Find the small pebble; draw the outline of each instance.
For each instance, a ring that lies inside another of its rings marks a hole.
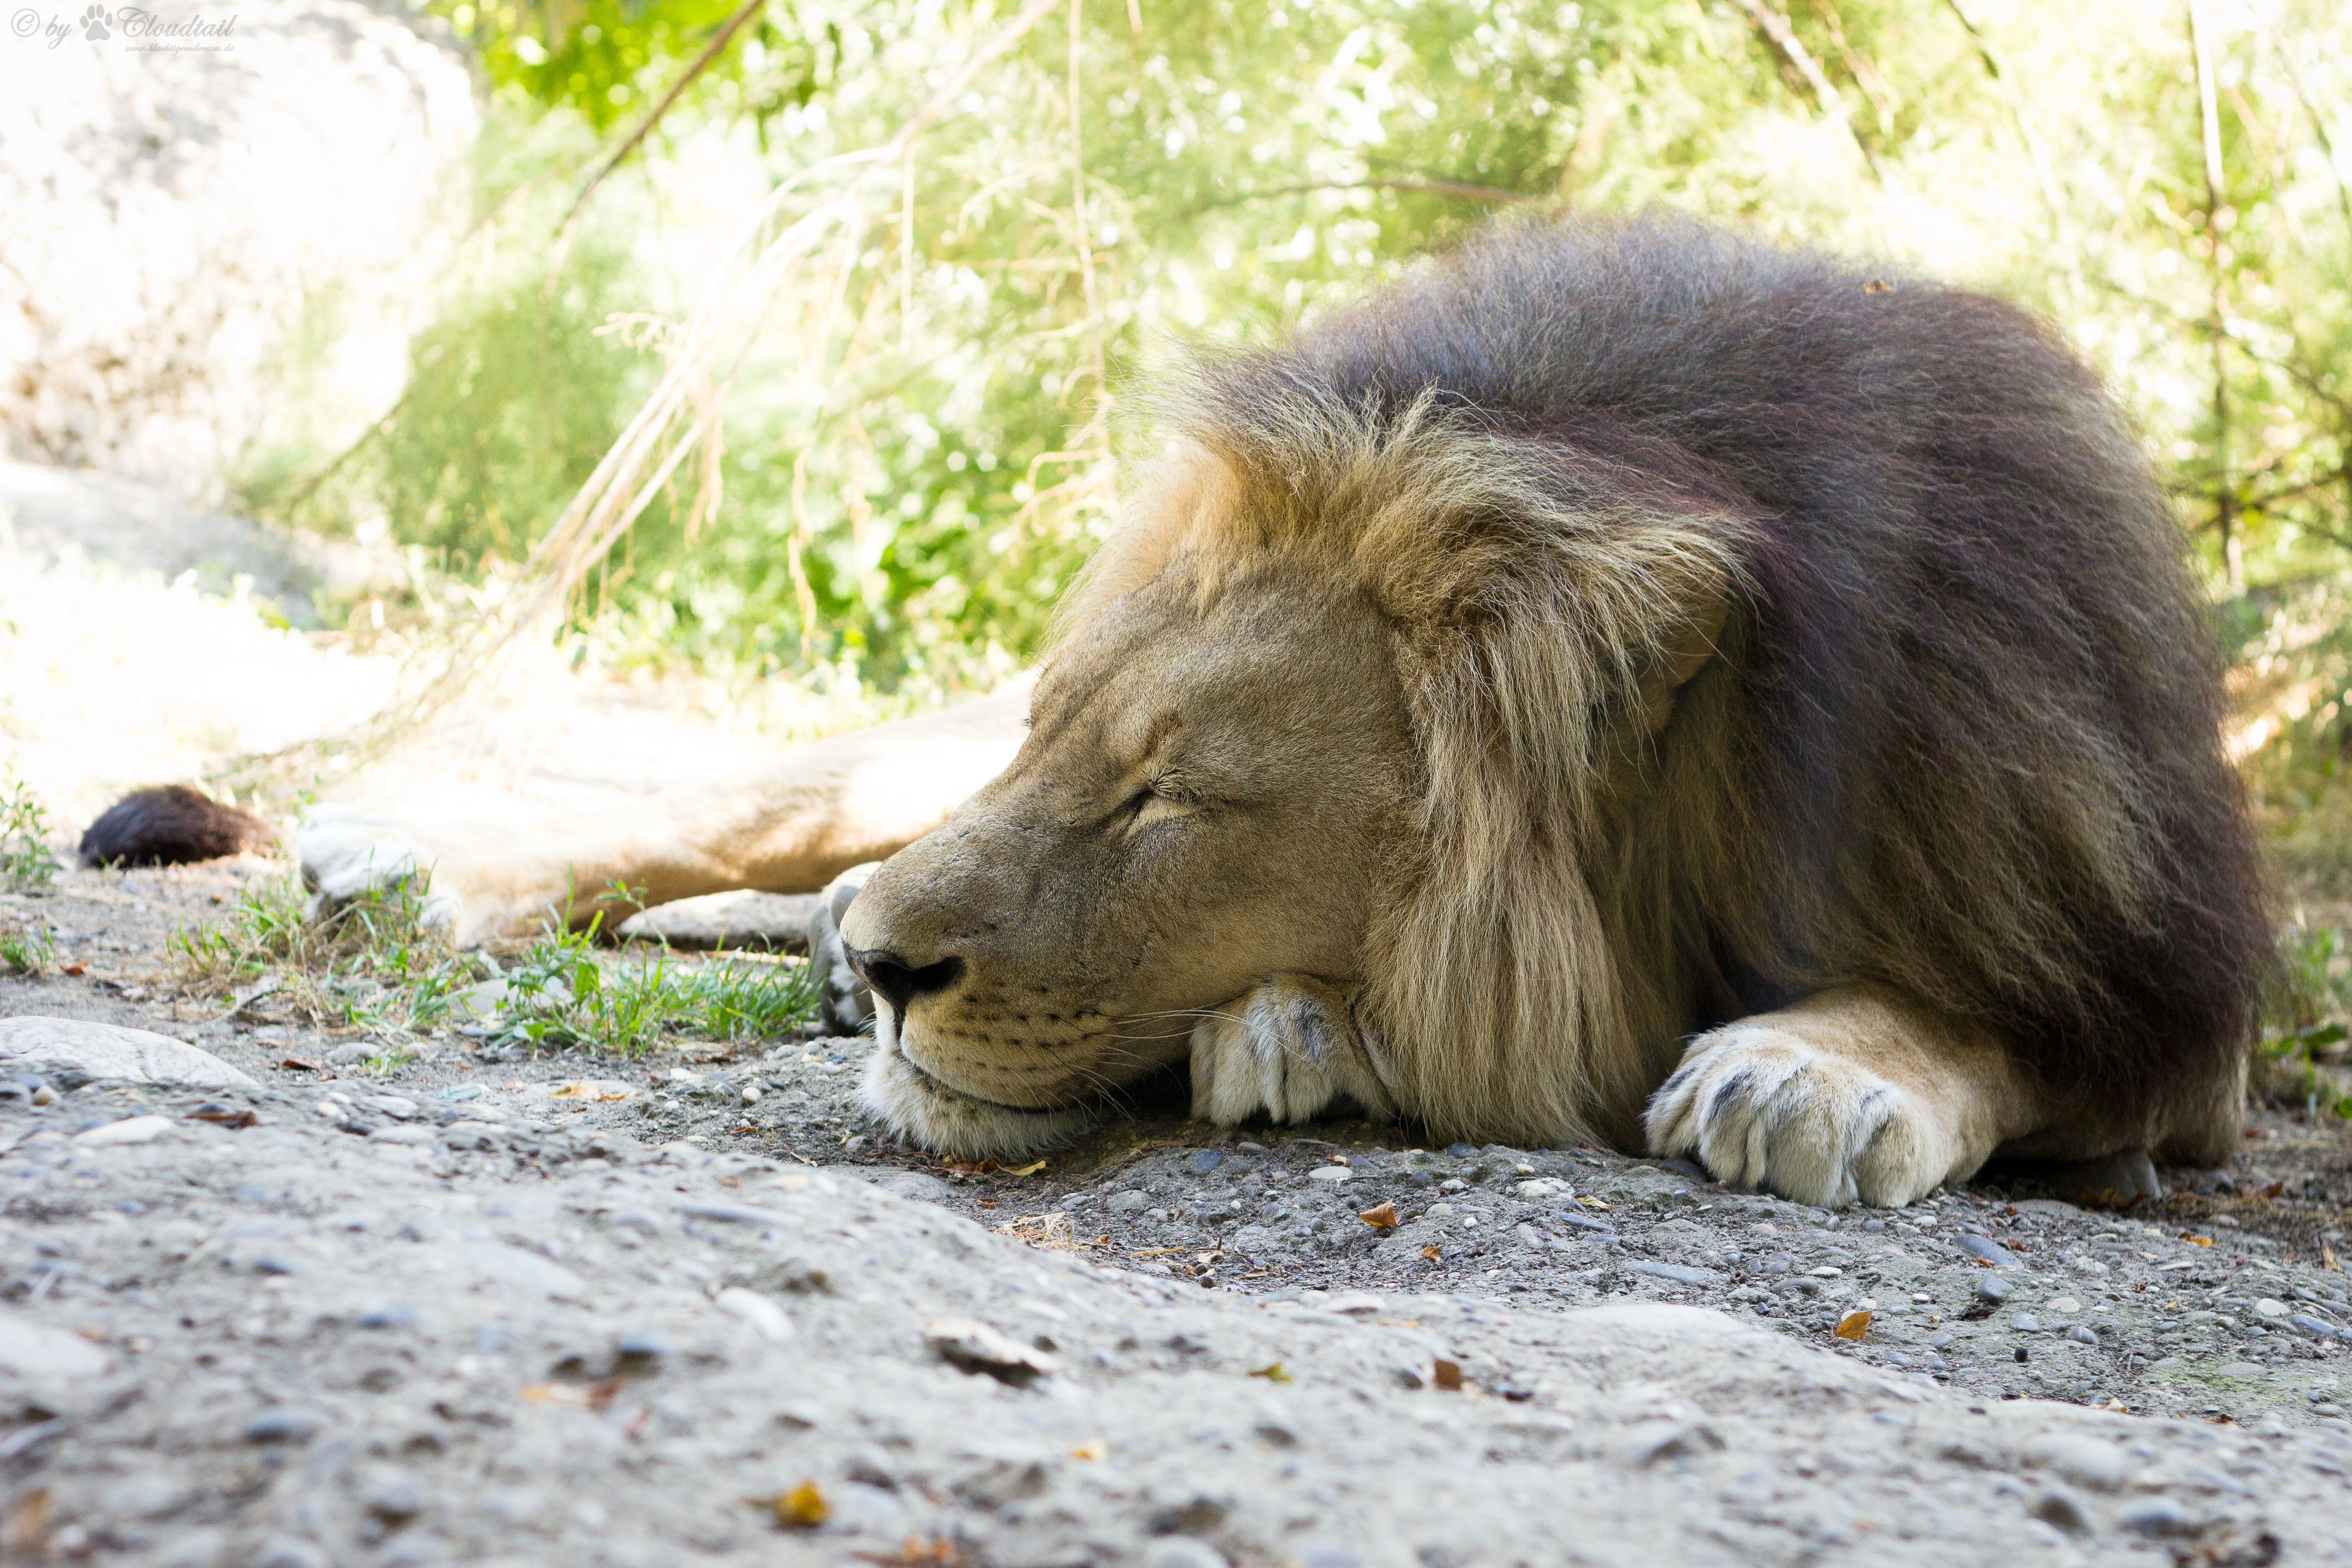
[[[1148,1208],[1150,1204],[1150,1195],[1139,1189],[1128,1189],[1112,1194],[1107,1201],[1105,1206],[1110,1212],[1121,1214],[1132,1214]]]
[[[326,1418],[319,1412],[294,1406],[274,1406],[258,1413],[247,1423],[243,1435],[247,1441],[259,1443],[306,1441],[324,1427]]]
[[[1475,1146],[1465,1143],[1455,1143],[1446,1147],[1444,1152],[1447,1155],[1456,1157],[1470,1157],[1479,1152]]]
[[[641,1328],[625,1332],[615,1345],[619,1354],[625,1358],[653,1359],[674,1353],[677,1342],[669,1335],[657,1329]]]
[[[2192,1528],[2187,1512],[2176,1502],[2160,1497],[2129,1508],[2119,1516],[2117,1522],[2126,1531],[2147,1537],[2167,1537],[2192,1533]]]
[[[2037,1318],[2031,1314],[2021,1312],[2012,1316],[2011,1325],[2016,1331],[2029,1333],[2037,1333],[2041,1331],[2042,1326]]]
[[[424,1511],[425,1503],[421,1492],[414,1481],[404,1476],[386,1479],[371,1490],[366,1499],[367,1510],[388,1522],[398,1523],[414,1518]]]
[[[1213,1171],[1224,1163],[1226,1156],[1223,1150],[1205,1149],[1195,1152],[1186,1161],[1187,1168],[1194,1174],[1205,1174]]]
[[[2035,1518],[2070,1533],[2079,1532],[2088,1528],[2089,1521],[2080,1502],[2070,1494],[2061,1489],[2053,1489],[2040,1495],[2030,1510]]]
[[[1954,1237],[1954,1245],[1966,1256],[1995,1267],[2010,1267],[2018,1265],[2020,1259],[2006,1248],[1986,1237],[1969,1233],[1963,1233]]]
[[[89,1148],[140,1144],[152,1142],[173,1130],[173,1121],[162,1116],[147,1115],[113,1121],[76,1134],[72,1141],[78,1148]]]
[[[356,1326],[362,1329],[378,1330],[398,1329],[414,1326],[420,1321],[417,1314],[407,1307],[397,1305],[363,1310],[354,1321]]]
[[[1997,1303],[2006,1300],[2011,1293],[2014,1287],[2009,1277],[1997,1273],[1989,1272],[1979,1276],[1975,1282],[1974,1292],[1977,1297],[1987,1301]]]
[[[264,1543],[251,1562],[253,1568],[329,1568],[329,1559],[321,1549],[312,1542],[292,1538],[277,1538]]]

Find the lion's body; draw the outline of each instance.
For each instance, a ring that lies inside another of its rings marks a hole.
[[[1462,1132],[1538,1138],[1570,1125],[1563,1099],[1619,1141],[1691,1033],[1843,984],[1878,982],[2009,1041],[2054,1104],[2128,1107],[2130,1142],[2189,1118],[2199,1153],[2218,1154],[2209,1113],[2237,1079],[2267,942],[2252,837],[2219,744],[2219,688],[2170,514],[2134,440],[2088,373],[2038,321],[1982,295],[1868,275],[1679,223],[1619,229],[1528,228],[1486,239],[1277,351],[1211,363],[1170,411],[1180,430],[1236,474],[1219,540],[1168,510],[1108,548],[1098,574],[1123,587],[1185,552],[1309,551],[1350,558],[1400,628],[1430,785],[1431,860],[1379,934],[1373,1029],[1436,1041],[1412,1100]],[[1730,599],[1710,658],[1654,730],[1635,691],[1646,647],[1669,646],[1717,595]]]
[[[1274,349],[1207,361],[1157,402],[1169,446],[1072,597],[1018,757],[940,827],[884,864],[845,913],[840,935],[880,996],[870,1099],[902,1132],[961,1152],[1004,1152],[1060,1137],[1103,1089],[1189,1053],[1198,1114],[1303,1116],[1342,1096],[1453,1136],[1532,1142],[1597,1136],[1699,1154],[1728,1177],[1825,1200],[1902,1201],[2004,1149],[2068,1158],[2137,1146],[2210,1161],[2233,1139],[2255,987],[2268,952],[2255,852],[2219,741],[2220,691],[2172,521],[2132,437],[2087,371],[2032,317],[1982,296],[1774,250],[1684,223],[1502,228]]]

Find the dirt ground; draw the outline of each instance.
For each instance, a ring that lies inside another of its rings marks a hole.
[[[1717,1187],[1695,1170],[1593,1149],[1428,1148],[1395,1127],[1215,1130],[1188,1121],[1174,1083],[1031,1171],[959,1166],[880,1140],[856,1101],[865,1041],[819,1037],[682,1045],[632,1060],[571,1051],[530,1056],[442,1033],[386,1071],[381,1045],[182,988],[164,946],[283,865],[253,859],[170,870],[66,873],[54,894],[0,899],[0,919],[46,925],[68,973],[0,980],[0,1011],[124,1024],[187,1039],[254,1076],[252,1091],[15,1085],[0,1106],[1,1341],[62,1330],[97,1360],[64,1389],[13,1352],[0,1457],[11,1540],[36,1557],[164,1564],[493,1562],[1361,1563],[1953,1561],[2319,1562],[2352,1554],[2342,1487],[2352,1464],[2352,1316],[2338,1260],[2352,1184],[2345,1123],[2266,1108],[2226,1172],[2167,1171],[2168,1197],[2120,1213],[2077,1205],[2032,1175],[2000,1173],[1901,1211],[1824,1212]],[[1055,1364],[1023,1386],[959,1371],[937,1317],[971,1317]],[[143,1112],[171,1121],[155,1143],[81,1151],[78,1134]],[[829,1500],[802,1525],[784,1499],[804,1481]]]

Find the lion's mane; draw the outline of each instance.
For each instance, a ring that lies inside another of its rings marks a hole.
[[[1676,220],[1527,224],[1491,232],[1272,350],[1202,357],[1156,405],[1171,452],[1065,608],[1072,624],[1181,555],[1212,585],[1281,555],[1309,557],[1357,582],[1391,620],[1425,777],[1416,841],[1396,847],[1388,913],[1371,936],[1358,1016],[1421,1117],[1469,1136],[1638,1140],[1637,1110],[1692,1032],[1839,983],[1876,982],[2000,1033],[2058,1101],[2138,1107],[2153,1131],[2186,1124],[2238,1079],[2268,943],[2258,866],[2239,786],[2219,750],[2220,684],[2172,517],[2127,424],[2050,327],[1987,296],[1766,246]]]

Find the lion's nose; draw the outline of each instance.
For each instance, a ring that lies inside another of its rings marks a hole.
[[[950,956],[927,965],[916,966],[896,952],[885,950],[863,950],[845,945],[845,956],[852,970],[903,1017],[908,1005],[917,997],[949,988],[961,977],[964,966],[961,958]]]

